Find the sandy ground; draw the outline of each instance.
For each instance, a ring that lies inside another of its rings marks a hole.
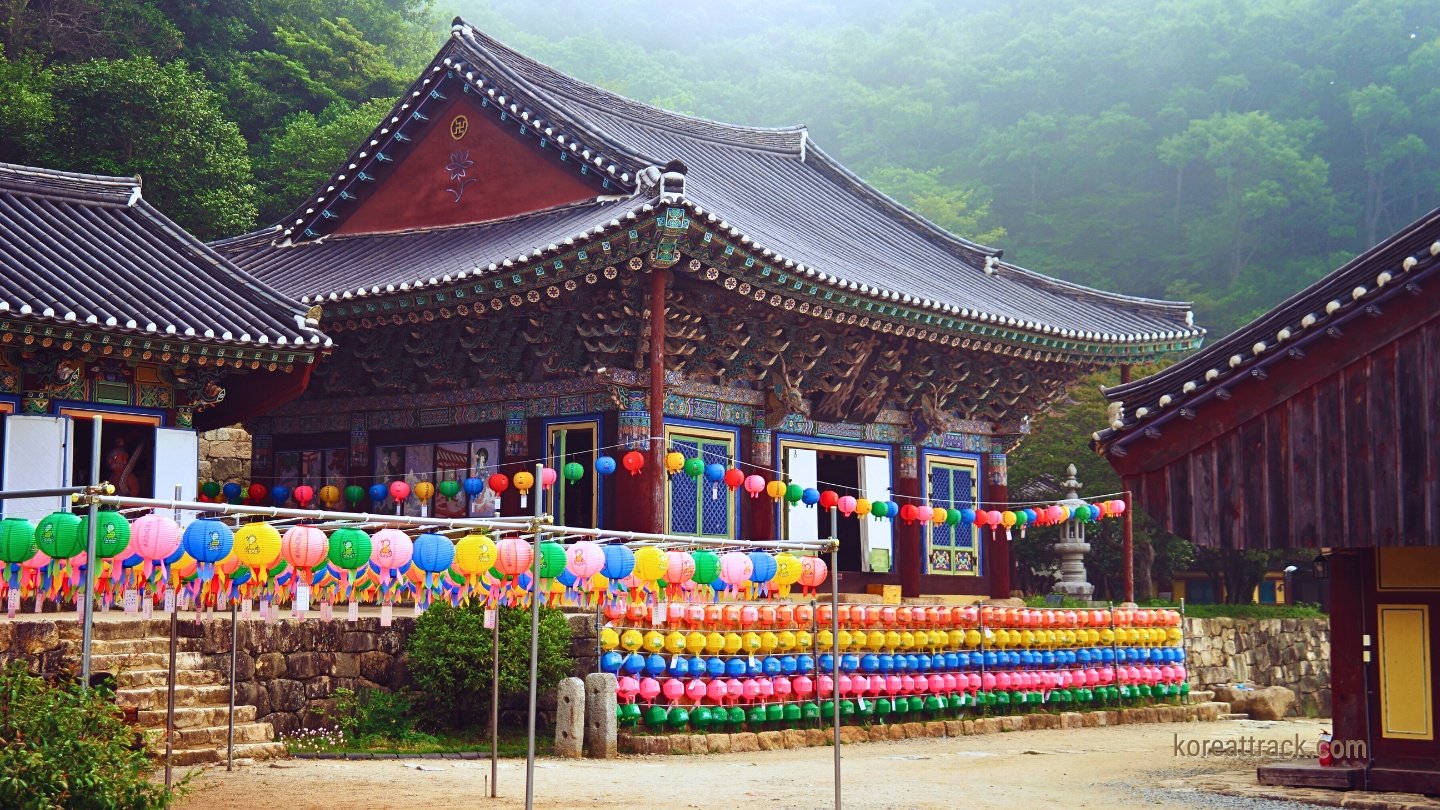
[[[1236,808],[1270,810],[1307,805],[1226,796],[1199,790],[1194,785],[1219,775],[1253,775],[1257,759],[1184,758],[1174,754],[1174,739],[1289,738],[1318,739],[1321,722],[1297,720],[1277,723],[1235,721],[1016,732],[968,737],[857,744],[843,750],[844,804],[850,808],[986,808],[1047,807],[1080,808]],[[748,754],[630,757],[607,761],[539,760],[536,767],[536,806],[548,808],[712,808],[744,805],[773,809],[830,807],[833,800],[831,748],[811,748]],[[331,810],[338,807],[393,808],[524,807],[524,760],[502,760],[499,770],[500,799],[488,799],[489,761],[409,760],[365,762],[290,760],[246,766],[228,774],[222,767],[200,773],[179,807],[212,810],[259,808]]]

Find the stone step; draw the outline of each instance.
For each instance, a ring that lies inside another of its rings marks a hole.
[[[1244,713],[1232,713],[1226,712],[1219,715],[1219,720],[1246,720],[1250,719],[1249,715]]]
[[[120,655],[142,653],[158,653],[168,656],[169,646],[168,638],[149,637],[106,640],[95,640],[92,644],[92,655]],[[184,653],[189,645],[189,639],[178,639],[177,644],[177,650]]]
[[[177,748],[188,749],[204,747],[225,747],[227,741],[228,727],[224,725],[193,728],[177,729],[175,744]],[[237,723],[235,727],[235,745],[273,742],[275,737],[273,726],[268,722],[252,722],[248,723]],[[163,738],[159,742],[160,749],[163,753]]]
[[[1188,696],[1190,703],[1195,704],[1210,702],[1214,700],[1214,692],[1207,690],[1192,690]]]
[[[103,641],[125,639],[142,639],[150,637],[162,637],[168,639],[170,626],[168,618],[164,619],[159,618],[147,620],[137,618],[118,621],[96,621],[93,626],[92,638],[97,641]]]
[[[229,686],[224,683],[198,686],[177,685],[175,689],[175,706],[180,707],[211,706],[227,706],[229,698]],[[124,708],[132,707],[143,710],[156,710],[166,708],[168,697],[168,686],[161,686],[118,689],[116,694],[117,704]]]
[[[224,745],[217,747],[205,747],[173,751],[172,762],[177,767],[182,767],[225,762],[227,750]],[[267,742],[236,744],[234,754],[236,760],[262,760],[288,757],[288,751],[283,743]],[[157,758],[163,763],[163,747]]]
[[[124,670],[117,675],[117,689],[127,689],[164,686],[168,683],[168,669],[144,669],[142,670]],[[205,669],[177,669],[176,678],[178,686],[196,686],[227,683],[225,674],[218,671]]]
[[[113,655],[92,655],[92,671],[118,673],[128,670],[141,670],[168,669],[169,661],[168,654],[144,652]],[[179,652],[176,659],[178,669],[200,669],[203,664],[203,657],[199,652]]]
[[[176,729],[208,727],[227,724],[228,707],[224,706],[206,707],[177,707],[175,711],[175,725]],[[163,728],[166,721],[166,712],[163,708],[156,710],[139,710],[136,721],[141,727],[156,728]],[[258,716],[256,706],[244,705],[236,705],[235,710],[235,720],[237,724],[254,722]]]

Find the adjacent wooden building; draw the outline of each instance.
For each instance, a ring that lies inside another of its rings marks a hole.
[[[93,416],[102,416],[103,477],[131,496],[171,495],[177,483],[190,498],[196,494],[198,429],[236,423],[301,392],[315,361],[331,344],[306,308],[250,277],[145,202],[139,179],[85,175],[0,163],[0,462],[0,488],[18,491],[89,483]],[[61,498],[0,501],[4,513],[34,519],[63,505]]]
[[[558,518],[567,523],[734,538],[826,536],[832,531],[826,513],[661,471],[662,450],[876,500],[966,505],[1006,500],[1005,454],[1025,432],[1028,419],[1087,371],[1194,348],[1202,339],[1186,305],[1111,294],[1040,276],[1003,260],[1001,252],[949,234],[873,189],[820,150],[803,127],[763,129],[717,123],[655,109],[582,82],[525,57],[457,19],[449,40],[389,114],[325,183],[276,226],[215,244],[216,249],[267,283],[323,310],[323,323],[338,345],[302,397],[246,424],[254,436],[253,474],[261,483],[370,484],[403,477],[415,481],[511,473],[542,458],[554,467],[638,448],[649,453],[643,472],[559,484]],[[843,587],[901,583],[909,594],[1009,595],[1007,549],[971,526],[920,527],[899,522],[844,519],[839,527]],[[517,491],[436,499],[435,515],[519,513]]]
[[[1135,503],[1173,531],[1198,543],[1225,548],[1315,548],[1330,582],[1334,736],[1368,743],[1369,760],[1321,774],[1335,783],[1440,794],[1440,679],[1435,678],[1440,618],[1440,303],[1440,211],[1436,211],[1361,255],[1252,323],[1161,373],[1105,392],[1120,410],[1113,425],[1097,434],[1096,444],[1134,492]],[[1286,780],[1291,770],[1279,769],[1272,778]]]

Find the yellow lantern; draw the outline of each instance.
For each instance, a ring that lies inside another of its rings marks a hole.
[[[263,573],[280,557],[282,540],[280,533],[273,527],[266,523],[251,523],[243,526],[234,533],[234,542],[232,551],[240,563]]]
[[[603,650],[608,651],[614,650],[618,647],[620,642],[619,635],[613,628],[606,627],[601,630],[600,637],[601,645]]]
[[[884,634],[884,647],[893,651],[899,649],[902,643],[902,638],[898,632],[894,630],[887,630]]]
[[[869,650],[875,651],[879,651],[883,649],[885,645],[885,635],[883,631],[877,630],[873,630],[868,633],[866,641],[866,645]]]
[[[725,638],[720,632],[712,631],[705,635],[705,643],[704,648],[707,653],[714,655],[721,653],[725,647]]]
[[[679,654],[685,652],[687,647],[687,639],[685,634],[678,631],[672,631],[665,636],[665,646],[666,650],[673,654]]]
[[[674,450],[666,454],[664,463],[667,471],[672,474],[678,473],[682,471],[686,460],[683,454]]]
[[[621,634],[620,639],[620,645],[626,650],[630,652],[636,652],[641,648],[644,642],[643,636],[638,630],[632,629],[628,629]]]
[[[900,644],[902,648],[909,650],[915,649],[915,634],[907,630],[900,633]]]
[[[731,632],[724,634],[724,653],[733,655],[739,653],[742,647],[742,640],[740,635],[736,633]]]
[[[1099,631],[1099,640],[1102,645],[1109,645],[1115,642],[1116,636],[1115,632],[1109,628],[1104,628]]]
[[[946,523],[948,516],[948,510],[943,507],[934,507],[932,514],[932,523],[936,526],[942,526]]]
[[[802,630],[796,633],[796,649],[808,651],[812,649],[814,645],[814,641],[811,632]]]
[[[494,565],[498,557],[498,550],[496,544],[490,537],[479,534],[468,534],[456,542],[454,566],[458,572],[467,577],[477,576],[490,570]]]
[[[777,634],[777,648],[783,652],[787,652],[796,649],[797,642],[796,635],[793,631],[785,630]]]
[[[929,634],[923,630],[919,630],[914,632],[915,645],[919,648],[923,649],[929,646]]]
[[[634,573],[636,577],[645,582],[653,582],[664,577],[667,571],[668,563],[667,555],[659,548],[652,546],[643,546],[634,552]]]
[[[665,638],[657,631],[652,630],[645,633],[643,639],[643,646],[645,650],[653,653],[657,653],[665,649]]]
[[[981,636],[977,629],[971,629],[964,632],[964,646],[971,649],[978,647],[981,641]]]
[[[856,501],[855,514],[862,516],[869,515],[872,510],[872,504],[870,500],[865,498],[857,498]]]
[[[759,634],[759,650],[767,655],[774,652],[778,646],[778,636],[773,632],[768,630]]]
[[[948,645],[950,649],[959,649],[965,642],[965,632],[958,629],[953,629],[948,632]]]
[[[318,497],[327,508],[331,508],[340,500],[341,494],[339,488],[334,485],[326,485],[321,487],[318,493]]]
[[[747,653],[752,654],[759,651],[761,647],[760,639],[758,634],[752,631],[747,631],[741,635],[741,650]]]
[[[834,642],[834,637],[832,633],[829,629],[822,629],[816,636],[816,640],[819,648],[823,650],[832,650]]]
[[[777,502],[784,498],[787,490],[787,486],[783,481],[777,480],[772,480],[766,484],[766,492],[772,499]]]
[[[685,647],[688,652],[693,655],[698,655],[705,650],[706,640],[704,633],[693,631],[686,634]]]
[[[414,493],[421,502],[428,502],[434,494],[435,490],[434,484],[428,481],[419,481],[414,487]]]

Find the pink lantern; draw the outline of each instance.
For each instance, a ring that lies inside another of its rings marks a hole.
[[[732,704],[740,701],[745,696],[745,683],[736,678],[730,678],[726,682],[727,695],[728,699]]]
[[[705,685],[705,694],[708,699],[717,704],[723,704],[727,696],[727,690],[725,681],[720,679],[715,679]]]
[[[496,568],[504,575],[514,577],[529,570],[533,559],[533,548],[524,541],[513,537],[501,540],[497,545],[497,553]]]
[[[804,588],[812,590],[818,588],[825,581],[828,571],[826,563],[820,557],[801,557],[801,575],[798,583]]]
[[[753,702],[758,698],[760,693],[759,686],[756,679],[746,679],[743,683],[743,697],[748,702]]]
[[[785,677],[778,677],[773,679],[773,692],[775,696],[782,699],[788,697],[792,692],[792,687],[790,679]]]
[[[667,567],[665,579],[670,586],[677,587],[692,580],[696,566],[692,555],[686,552],[678,551],[667,551]],[[604,558],[602,553],[601,558],[602,566]]]
[[[947,691],[944,678],[938,674],[932,674],[927,677],[928,683],[929,692],[938,694]]]
[[[927,505],[916,506],[916,519],[922,523],[931,523],[934,513],[933,508]]]
[[[842,673],[836,681],[837,688],[841,697],[847,697],[851,692],[853,685],[850,676]]]
[[[913,681],[911,688],[915,694],[925,694],[928,690],[928,678],[922,674],[918,676],[905,676],[912,677]]]
[[[589,580],[603,569],[606,558],[602,547],[594,541],[582,540],[566,548],[567,570],[579,580],[583,582]]]
[[[298,504],[303,508],[307,507],[309,503],[314,500],[314,488],[308,485],[301,485],[294,488],[292,495]]]
[[[325,559],[328,552],[328,539],[321,529],[310,526],[294,526],[285,532],[282,538],[281,555],[308,584],[311,574],[311,570]]]
[[[990,672],[986,672],[981,675],[981,688],[987,691],[993,690],[996,686],[996,676]]]
[[[748,555],[740,552],[728,552],[720,557],[721,578],[732,588],[738,588],[748,583],[753,572],[753,562]],[[802,583],[804,578],[802,567]]]
[[[672,705],[678,702],[685,694],[685,687],[684,682],[677,678],[670,678],[665,681],[662,687],[662,691],[666,699],[670,701]]]
[[[410,485],[403,480],[395,480],[389,486],[388,491],[397,504],[404,501],[409,495],[411,490]]]
[[[837,506],[842,515],[849,517],[854,513],[857,506],[857,501],[855,497],[846,495],[839,498]]]
[[[760,678],[756,680],[759,692],[759,698],[763,700],[767,700],[774,697],[774,684],[771,678]]]
[[[965,690],[972,693],[978,692],[982,685],[982,680],[977,673],[968,673],[964,676],[966,680]]]
[[[634,701],[639,691],[639,683],[634,677],[628,676],[623,676],[618,680],[617,690],[623,703],[630,703]]]
[[[688,624],[692,627],[701,627],[704,622],[704,607],[698,604],[686,605],[685,617]]]
[[[153,512],[137,519],[132,523],[130,550],[139,555],[148,562],[158,562],[167,558],[180,546],[180,527],[169,517]]]
[[[995,683],[997,687],[1003,690],[1008,690],[1011,686],[1011,674],[1003,671],[995,676]]]
[[[557,481],[557,473],[553,468],[547,467],[543,467],[541,473],[541,482],[542,486],[547,488],[552,486]]]
[[[641,699],[647,702],[651,702],[660,694],[661,690],[660,684],[653,678],[646,677],[641,680],[639,686],[639,694]]]
[[[809,695],[813,694],[814,690],[814,685],[812,680],[809,676],[801,675],[791,679],[794,694],[802,700],[808,699]]]
[[[413,553],[413,542],[402,530],[391,528],[378,530],[372,537],[372,545],[370,561],[379,569],[382,584],[388,583],[394,571],[403,567],[411,560]]]
[[[1002,519],[1002,513],[997,510],[991,510],[985,513],[986,517],[986,522],[990,527],[994,527],[1000,524]]]
[[[901,693],[902,689],[902,679],[896,675],[889,675],[885,677],[885,685],[884,690],[887,695],[897,695]]]
[[[944,691],[951,694],[961,687],[958,677],[952,673],[945,673],[942,677]]]
[[[1117,499],[1110,502],[1110,512],[1115,516],[1121,516],[1127,508],[1124,500]]]
[[[817,693],[819,697],[827,697],[833,694],[835,685],[833,679],[828,675],[821,675],[818,680],[818,686]]]
[[[764,478],[758,475],[750,475],[744,479],[744,488],[749,493],[752,498],[758,498],[759,494],[765,490],[766,483]]]

